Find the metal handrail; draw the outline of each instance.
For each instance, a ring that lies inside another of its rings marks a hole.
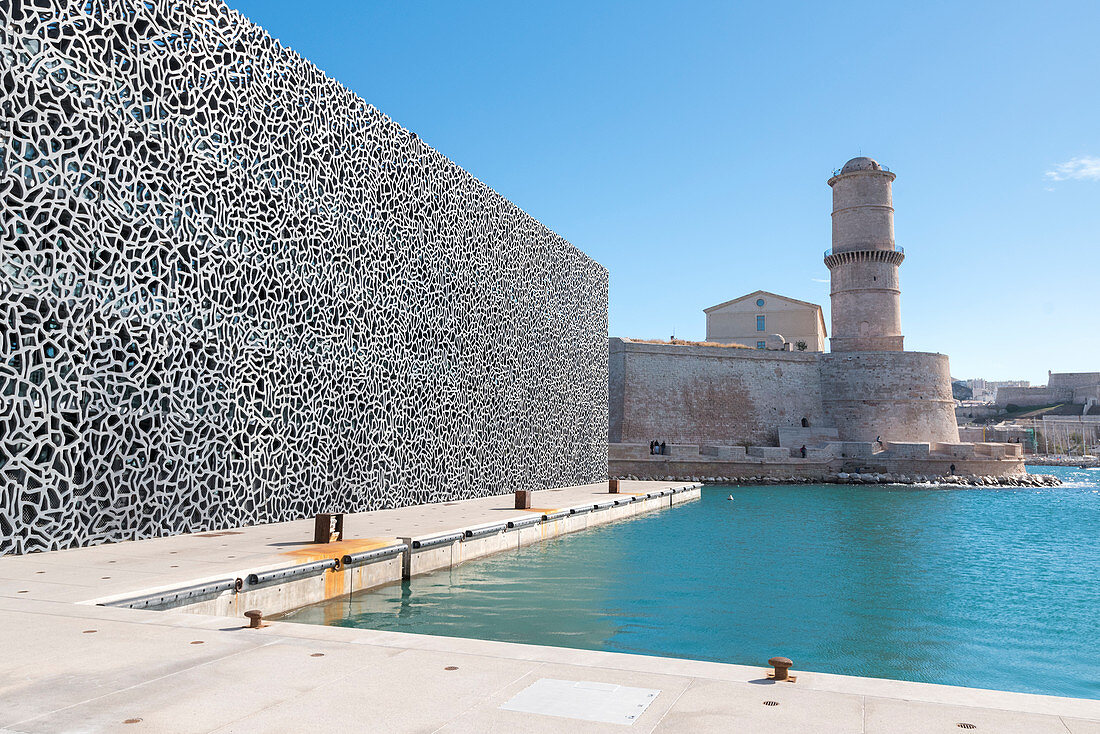
[[[896,246],[896,244],[892,250],[903,254],[906,252],[902,246]],[[833,255],[833,247],[824,251],[824,257],[827,258]],[[854,252],[859,250],[850,250]]]
[[[843,168],[838,168],[832,171],[833,176],[837,176],[841,175]],[[885,172],[891,172],[889,167],[885,165],[880,164],[880,169]]]

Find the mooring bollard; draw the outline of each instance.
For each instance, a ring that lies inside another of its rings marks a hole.
[[[515,493],[515,509],[530,509],[532,500],[532,491],[528,490],[517,490]]]
[[[315,516],[314,539],[314,543],[326,543],[343,540],[344,513],[320,513]]]
[[[243,615],[249,619],[249,629],[259,629],[262,625],[262,612],[259,610],[248,610]]]
[[[609,493],[615,494],[620,492],[620,479],[609,479]]]
[[[788,658],[778,656],[769,659],[768,663],[774,667],[773,679],[776,681],[784,681],[788,680],[788,670],[794,663]]]

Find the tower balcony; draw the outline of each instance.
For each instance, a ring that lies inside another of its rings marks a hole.
[[[870,261],[885,262],[895,265],[900,265],[905,257],[903,247],[897,246],[889,250],[881,249],[845,250],[834,253],[833,249],[829,249],[824,252],[824,263],[830,270],[839,265],[857,262],[866,262]]]

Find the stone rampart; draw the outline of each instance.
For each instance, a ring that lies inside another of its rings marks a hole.
[[[705,445],[787,446],[796,449],[816,436],[822,440],[921,442],[959,441],[946,355],[909,352],[873,352],[810,354],[646,343],[611,337],[609,341],[610,441],[628,443],[654,440]]]
[[[995,403],[1000,407],[1011,405],[1023,407],[1037,407],[1072,402],[1073,398],[1073,389],[1068,387],[1051,387],[998,387]]]
[[[805,353],[643,343],[613,337],[609,341],[610,406],[609,429],[611,442],[646,443],[652,440],[707,445],[730,445],[744,443],[760,446],[777,446],[779,426],[801,426],[803,418],[812,426],[824,422],[817,355]]]
[[[947,357],[941,354],[912,352],[848,352],[821,354],[821,391],[826,418],[837,427],[841,440],[856,441],[938,442],[959,440]]]
[[[694,459],[678,459],[670,457],[654,457],[646,459],[610,459],[609,474],[616,477],[635,477],[640,479],[705,480],[711,477],[733,479],[756,477],[780,480],[790,477],[821,481],[841,472],[888,473],[899,475],[949,476],[1020,477],[1025,474],[1023,459],[980,456],[970,459],[931,456],[925,459],[890,457],[881,454],[868,457],[843,459],[823,456],[771,460],[762,458],[730,461],[704,456]]]
[[[1068,388],[1073,389],[1100,385],[1100,372],[1088,372],[1084,373],[1049,373],[1048,386],[1054,388]]]

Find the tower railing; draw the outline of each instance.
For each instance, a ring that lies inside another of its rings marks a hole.
[[[828,258],[833,254],[833,247],[824,251],[823,257]],[[904,254],[905,251],[903,247],[894,245],[893,250],[895,251]]]
[[[833,176],[837,176],[841,175],[843,168],[838,168],[832,171]],[[880,164],[881,171],[887,172],[891,172],[889,167],[885,165]]]

